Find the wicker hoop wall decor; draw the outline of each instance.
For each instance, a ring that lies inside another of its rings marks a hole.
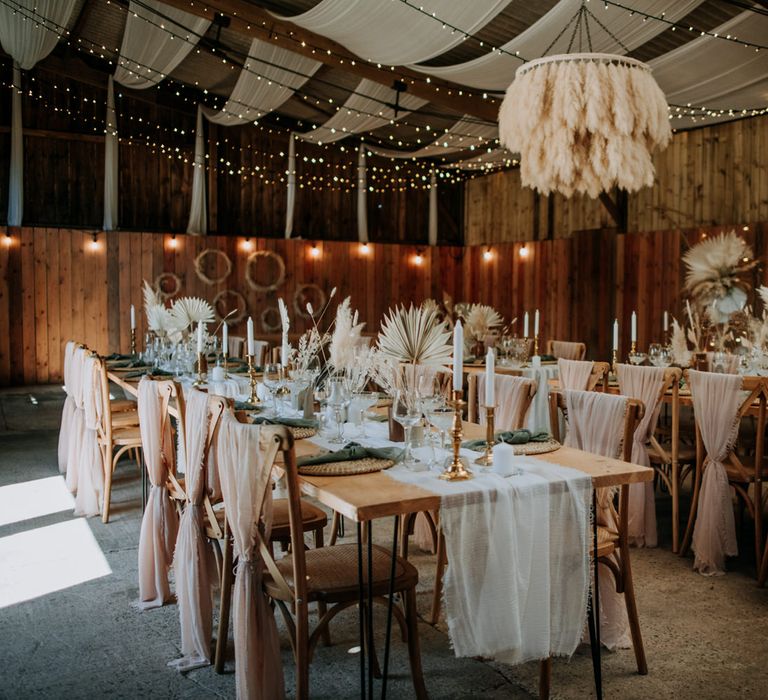
[[[232,263],[228,255],[222,250],[207,248],[200,252],[194,260],[194,269],[199,279],[208,285],[212,285],[222,283],[232,273]],[[214,256],[223,260],[225,271],[221,276],[213,278],[209,277],[205,271],[205,259],[209,256]]]
[[[153,285],[156,292],[164,301],[177,295],[181,289],[181,278],[176,274],[169,272],[160,273],[155,279]],[[173,291],[167,291],[164,285],[169,281],[174,283]]]
[[[303,319],[310,319],[311,315],[307,311],[306,307],[308,302],[312,303],[314,309],[318,310],[324,308],[327,298],[325,292],[317,284],[311,283],[304,283],[297,287],[293,297],[293,303],[295,312]]]
[[[264,309],[261,314],[260,318],[262,330],[266,333],[275,333],[281,330],[282,327],[280,313],[277,307],[272,306]]]
[[[285,282],[285,263],[282,257],[278,253],[268,250],[258,250],[249,255],[246,262],[245,273],[245,279],[250,288],[256,291],[263,292],[268,292],[277,290]],[[253,265],[261,259],[270,259],[277,265],[277,274],[273,280],[266,283],[260,281],[254,280],[251,271]]]
[[[213,303],[214,312],[218,321],[223,320],[227,315],[226,306],[223,314],[219,308],[220,303],[225,302],[228,298],[234,300],[235,304],[232,308],[236,308],[236,312],[228,317],[228,324],[234,325],[242,321],[246,316],[247,312],[246,305],[246,301],[244,297],[240,292],[230,289],[219,292],[215,297]]]

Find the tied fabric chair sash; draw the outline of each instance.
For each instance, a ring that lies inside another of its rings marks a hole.
[[[725,557],[738,555],[735,523],[730,487],[724,463],[732,451],[739,427],[739,409],[744,398],[741,391],[742,380],[739,375],[719,374],[691,370],[688,374],[696,418],[707,455],[703,465],[703,472],[698,504],[698,511],[692,539],[692,547],[695,554],[694,569],[704,576],[725,574]]]
[[[168,575],[172,563],[179,522],[177,514],[166,486],[167,475],[173,467],[174,453],[170,424],[163,408],[163,400],[159,392],[164,383],[144,377],[138,385],[138,410],[143,451],[151,487],[141,526],[138,554],[140,600],[138,606],[142,609],[159,607],[172,600]]]
[[[73,354],[71,368],[71,394],[74,405],[71,422],[71,428],[68,440],[66,484],[71,493],[76,493],[78,488],[81,456],[85,427],[85,415],[83,397],[84,364],[86,357],[86,351],[81,347],[77,347]]]
[[[535,380],[516,376],[496,375],[495,380],[496,406],[495,421],[495,429],[500,431],[513,430],[524,427],[526,415],[520,415],[521,407],[535,382]],[[479,373],[477,377],[477,394],[479,407],[484,406],[485,398],[485,373]],[[484,426],[486,422],[485,410],[479,410],[479,423]]]
[[[84,361],[82,378],[84,422],[81,445],[81,458],[79,466],[78,487],[75,502],[74,515],[90,517],[100,514],[104,488],[104,466],[102,452],[98,443],[98,430],[102,417],[101,380],[101,367],[99,358],[89,356]]]
[[[655,430],[661,406],[661,398],[660,393],[665,381],[665,369],[658,367],[646,367],[618,364],[617,369],[619,388],[622,394],[642,401],[646,409],[643,417],[638,424],[633,435],[632,454],[632,462],[644,466],[650,466],[650,460],[646,446]],[[631,544],[638,546],[657,547],[657,526],[656,521],[654,484],[653,481],[629,486],[628,538]]]
[[[562,389],[583,390],[587,390],[594,364],[590,361],[573,360],[561,358],[558,361],[558,373],[560,385]]]
[[[62,415],[61,422],[58,445],[58,458],[59,472],[64,475],[67,470],[67,462],[69,437],[72,430],[72,424],[74,413],[76,409],[75,403],[72,394],[72,382],[71,369],[75,347],[74,341],[70,341],[66,344],[64,356],[64,389],[66,396],[62,411]]]

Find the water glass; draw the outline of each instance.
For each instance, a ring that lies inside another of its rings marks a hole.
[[[394,420],[403,426],[405,437],[405,452],[403,460],[404,465],[409,468],[415,468],[416,462],[413,456],[411,446],[413,428],[422,421],[422,411],[416,397],[406,392],[397,391],[395,396],[392,409]]]

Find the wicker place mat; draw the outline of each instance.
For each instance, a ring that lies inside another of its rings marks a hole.
[[[332,462],[321,464],[315,464],[299,466],[298,469],[299,474],[311,476],[342,476],[355,475],[375,472],[390,468],[395,462],[392,460],[367,457],[366,458],[339,462]]]
[[[516,455],[535,455],[548,453],[558,450],[562,445],[551,437],[549,440],[541,442],[532,441],[527,443],[512,445]]]
[[[317,433],[317,429],[312,427],[300,427],[291,427],[289,428],[295,440],[299,440],[309,438],[315,436]]]

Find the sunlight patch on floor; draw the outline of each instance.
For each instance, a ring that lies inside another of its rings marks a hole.
[[[38,528],[0,538],[0,608],[36,598],[111,574],[111,569],[88,524],[83,517],[52,525]]]
[[[75,503],[72,495],[66,487],[65,481],[62,476],[54,476],[0,487],[0,526],[6,525],[62,511],[73,509]]]

